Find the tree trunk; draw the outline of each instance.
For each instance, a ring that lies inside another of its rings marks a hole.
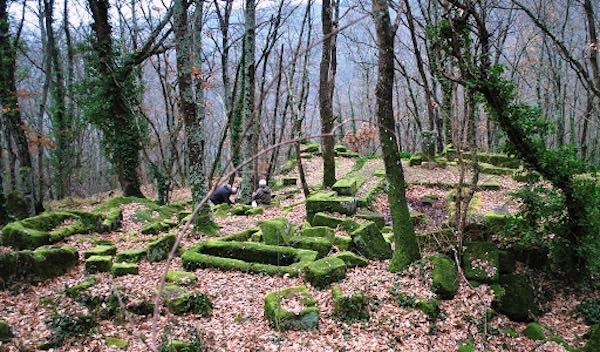
[[[394,30],[391,25],[387,0],[373,0],[373,14],[376,30],[378,50],[378,79],[376,87],[377,117],[388,186],[388,199],[392,216],[395,246],[395,251],[388,270],[395,272],[401,271],[414,261],[420,258],[420,254],[405,195],[405,183],[401,159],[398,151],[393,112],[393,102],[392,94],[394,79]]]
[[[332,17],[333,11],[332,0],[323,0],[322,5],[322,26],[324,39],[322,45],[322,56],[320,65],[319,88],[319,103],[321,123],[322,141],[323,173],[323,188],[329,188],[336,182],[335,169],[334,138],[331,134],[333,129],[334,121],[332,102],[334,88],[335,74],[335,58],[336,54],[335,45],[335,35],[333,32],[333,26]]]

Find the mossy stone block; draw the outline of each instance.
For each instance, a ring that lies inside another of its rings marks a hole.
[[[161,347],[160,352],[201,352],[202,349],[195,343],[179,340],[172,340]]]
[[[258,225],[262,233],[263,237],[263,243],[270,245],[282,245],[286,244],[290,240],[293,235],[294,230],[292,225],[284,218],[275,218],[267,220],[261,221]]]
[[[248,209],[245,213],[245,215],[250,216],[254,216],[259,215],[264,213],[264,209],[261,207],[254,207],[250,209]]]
[[[544,327],[540,324],[536,322],[533,322],[528,324],[526,328],[524,329],[523,334],[525,336],[532,340],[545,340],[546,336]]]
[[[332,296],[334,305],[333,314],[338,319],[351,322],[358,321],[365,321],[369,320],[369,300],[362,292],[356,292],[350,295],[344,295],[338,287],[332,287]]]
[[[154,310],[155,306],[153,302],[145,300],[142,301],[129,303],[127,306],[127,311],[137,315],[146,316],[152,314]]]
[[[420,165],[423,163],[424,159],[422,155],[420,154],[415,154],[411,156],[409,160],[409,165],[412,166]]]
[[[177,285],[166,285],[162,293],[162,297],[165,299],[165,304],[170,312],[176,315],[178,315],[190,312],[204,316],[208,316],[212,309],[212,304],[209,298],[205,295],[201,293],[193,293],[182,287]]]
[[[368,261],[367,259],[356,254],[350,251],[341,251],[343,252],[339,252],[332,256],[333,257],[341,259],[346,265],[347,268],[360,267],[364,267],[368,265]]]
[[[346,147],[344,145],[340,144],[336,144],[334,147],[334,151],[337,153],[342,152],[346,152],[348,151]]]
[[[85,262],[85,268],[87,273],[90,274],[101,272],[110,272],[112,267],[112,256],[92,256],[87,258]]]
[[[137,263],[130,263],[123,262],[119,263],[114,263],[111,270],[113,275],[114,276],[135,275],[139,274],[139,268]]]
[[[105,342],[105,344],[109,347],[125,350],[127,350],[127,349],[129,345],[129,341],[127,340],[115,337],[106,337]]]
[[[179,285],[186,286],[192,285],[198,280],[195,274],[190,272],[184,271],[168,271],[166,278],[167,282]]]
[[[307,220],[314,225],[312,221],[316,213],[324,212],[338,213],[348,215],[355,215],[357,208],[356,200],[352,197],[344,196],[336,196],[335,192],[323,192],[317,192],[310,195],[306,201]]]
[[[168,256],[176,241],[176,234],[168,234],[154,241],[149,243],[147,253],[147,257],[150,262],[156,262],[164,260],[168,258]]]
[[[167,231],[172,228],[177,226],[177,222],[174,221],[169,219],[162,219],[164,220],[153,221],[143,226],[141,232],[143,234],[158,234]]]
[[[75,247],[66,245],[62,246],[54,245],[56,246],[42,246],[33,251],[33,256],[37,263],[36,273],[39,278],[46,279],[60,276],[79,263],[79,258],[78,253]]]
[[[291,186],[296,186],[297,184],[297,178],[293,177],[283,177],[282,180],[282,184],[284,187]]]
[[[459,283],[456,267],[453,261],[449,257],[440,254],[429,257],[432,267],[431,278],[432,276],[432,290],[444,299],[452,299],[455,295],[458,289]]]
[[[332,228],[325,226],[306,226],[301,229],[300,234],[303,237],[318,237],[325,238],[329,240],[333,240],[334,235],[334,231]]]
[[[502,250],[498,250],[499,258],[499,268],[500,274],[511,274],[515,272],[516,268],[516,258],[513,252]]]
[[[99,245],[89,249],[84,252],[84,258],[88,258],[95,255],[100,256],[112,256],[116,254],[116,246],[112,245]]]
[[[120,262],[133,263],[139,263],[147,254],[147,249],[138,248],[136,249],[131,249],[120,252],[116,255],[115,262],[122,263]]]
[[[260,231],[259,229],[255,227],[251,227],[235,233],[229,234],[219,238],[220,241],[237,241],[241,242],[249,240],[253,234]]]
[[[324,288],[333,283],[344,279],[346,275],[346,264],[340,258],[330,257],[320,259],[308,265],[305,269],[305,279],[317,288]]]
[[[512,216],[509,212],[501,212],[492,210],[485,213],[482,220],[487,229],[487,231],[491,234],[497,235],[505,229],[508,222],[511,220]]]
[[[252,209],[252,206],[243,204],[235,204],[231,209],[231,214],[234,215],[239,216],[246,215],[247,212]]]
[[[359,253],[369,259],[376,260],[381,260],[390,259],[392,256],[392,250],[390,244],[386,242],[377,225],[373,222],[369,222],[366,224],[362,225],[357,229],[351,233],[354,246]]]
[[[353,245],[352,239],[350,236],[340,235],[335,235],[333,239],[333,243],[339,250],[346,251],[352,249]]]
[[[496,246],[490,242],[478,242],[474,241],[465,243],[465,247],[463,257],[463,266],[465,275],[467,279],[474,280],[481,282],[492,283],[497,282],[499,277],[499,252]]]
[[[385,224],[385,220],[383,215],[375,212],[369,211],[359,211],[356,215],[356,217],[367,221],[373,221],[377,226],[380,230],[384,228]]]
[[[6,321],[2,320],[0,320],[0,342],[6,342],[10,340],[14,335],[13,336],[12,330],[10,326]]]
[[[310,294],[309,289],[305,286],[299,286],[275,291],[269,293],[265,296],[264,303],[264,313],[271,326],[278,330],[313,330],[318,328],[319,314],[319,309],[315,300]],[[287,310],[285,305],[281,304],[291,300],[295,301],[301,305],[302,309],[298,311]]]
[[[474,352],[476,351],[474,343],[471,341],[462,341],[464,342],[460,342],[458,348],[458,352]]]
[[[331,250],[333,245],[331,241],[324,237],[308,237],[296,236],[289,241],[289,245],[293,247],[316,251],[319,258],[325,257]]]
[[[340,179],[332,186],[332,190],[335,191],[338,195],[345,196],[350,196],[355,195],[358,189],[359,182],[357,178],[353,177],[349,177]]]
[[[498,301],[492,303],[499,312],[504,314],[510,319],[514,321],[525,322],[531,321],[531,318],[540,314],[540,308],[537,304],[534,289],[531,285],[528,278],[525,275],[519,274],[506,275],[501,277],[500,283],[505,292]]]
[[[65,290],[66,295],[73,298],[78,296],[81,293],[94,286],[98,281],[94,276],[90,276],[88,277],[82,281],[74,285],[67,287]]]

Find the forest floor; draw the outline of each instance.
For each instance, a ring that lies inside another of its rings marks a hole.
[[[503,315],[497,315],[488,321],[484,318],[494,296],[486,284],[473,288],[463,281],[454,299],[441,301],[442,316],[432,323],[420,310],[400,307],[392,293],[398,289],[418,297],[431,297],[433,293],[427,280],[415,266],[402,273],[394,274],[387,271],[388,261],[371,261],[367,267],[350,269],[339,287],[345,292],[361,291],[373,300],[370,321],[351,323],[341,322],[334,318],[331,290],[317,290],[308,285],[319,306],[320,316],[318,329],[311,331],[275,331],[264,317],[264,296],[271,291],[304,284],[304,279],[208,269],[196,269],[197,282],[190,289],[208,294],[214,306],[210,317],[201,317],[191,314],[175,315],[164,309],[158,319],[158,332],[162,335],[168,325],[170,336],[185,338],[190,327],[200,332],[205,349],[214,351],[456,351],[461,340],[473,339],[477,351],[566,351],[558,343],[530,340],[521,333],[527,324],[511,322]],[[11,325],[16,336],[10,343],[0,343],[0,351],[34,350],[33,346],[43,343],[51,332],[48,321],[56,310],[72,313],[85,312],[86,308],[65,295],[65,287],[82,281],[86,276],[83,262],[63,276],[32,285],[22,285],[0,292],[0,317]],[[538,321],[574,347],[582,347],[585,343],[583,336],[590,328],[572,311],[578,303],[592,295],[600,296],[597,292],[575,292],[565,285],[560,285],[541,274],[535,274],[539,287],[543,287],[545,298],[542,315]],[[428,223],[416,226],[418,231],[436,230],[447,217],[447,190],[433,186],[413,185],[419,181],[457,181],[458,172],[455,166],[432,170],[404,165],[408,184],[407,195],[411,208],[424,213],[429,219]],[[149,316],[128,315],[124,320],[101,320],[91,334],[69,339],[55,351],[119,351],[105,345],[105,337],[119,337],[129,341],[128,351],[149,351],[145,342],[151,338],[153,318]],[[91,288],[93,294],[107,297],[116,286],[137,299],[152,299],[166,264],[141,261],[138,275],[114,277],[108,273],[95,274],[100,283]],[[92,239],[103,238],[115,243],[118,251],[139,247],[155,236],[141,234],[142,223],[136,220],[135,211],[143,205],[127,203],[124,207],[122,227],[112,233],[70,236],[65,242],[75,246],[80,253],[93,246]],[[231,216],[216,219],[224,235],[256,225],[261,220],[282,216],[297,226],[305,221],[306,214],[301,191],[280,190],[290,195],[277,207],[266,208],[263,214],[255,216]],[[502,186],[500,191],[478,191],[481,201],[476,213],[482,214],[489,210],[499,208],[514,212],[518,206],[508,194],[520,185],[508,176],[482,176],[482,182],[493,180]],[[321,158],[304,160],[309,186],[316,187],[322,178]],[[337,158],[337,178],[349,172],[354,164],[354,159]],[[386,194],[380,192],[372,207],[384,214],[389,213]],[[195,233],[187,236],[183,242],[184,248],[206,238],[202,233]],[[175,200],[189,198],[189,190],[182,189],[174,192]],[[384,167],[381,160],[370,160],[369,168],[373,170]],[[432,204],[424,204],[420,201],[425,194],[437,196]],[[183,270],[180,258],[175,258],[169,270]],[[433,250],[423,247],[424,254]]]

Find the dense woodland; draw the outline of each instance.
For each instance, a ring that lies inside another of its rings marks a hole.
[[[0,351],[56,350],[209,351],[600,351],[600,65],[600,3],[591,0],[233,0],[0,0]],[[218,204],[212,196],[226,183],[235,187],[230,203]],[[265,188],[269,202],[250,205]]]

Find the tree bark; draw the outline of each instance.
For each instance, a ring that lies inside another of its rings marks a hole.
[[[388,270],[395,272],[403,270],[414,261],[420,258],[419,250],[405,195],[405,183],[402,165],[397,142],[393,112],[394,55],[394,30],[390,23],[389,9],[387,0],[373,0],[373,15],[376,29],[378,52],[378,79],[376,87],[377,117],[388,186],[388,199],[392,217],[395,245],[395,251]]]

